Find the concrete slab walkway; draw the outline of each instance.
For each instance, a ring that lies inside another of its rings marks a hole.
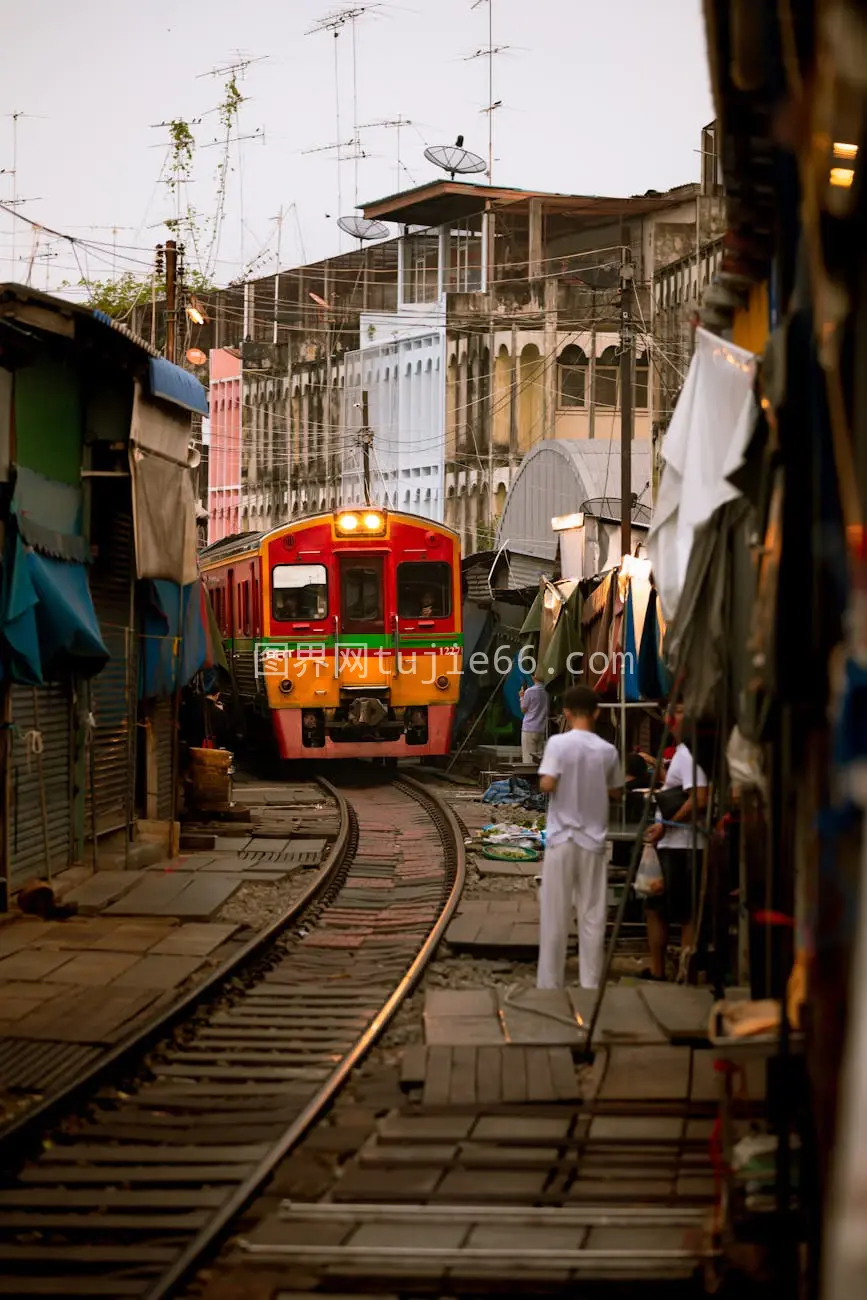
[[[326,838],[295,840],[269,838],[267,869],[263,869],[262,852],[247,852],[257,841],[227,823],[225,844],[218,834],[213,849],[130,870],[99,870],[80,883],[81,869],[72,869],[72,888],[63,892],[63,876],[57,879],[64,903],[78,903],[79,914],[63,920],[43,921],[13,911],[0,918],[0,1133],[77,1073],[137,1031],[222,966],[256,933],[247,925],[221,922],[220,909],[243,885],[272,886],[317,869],[329,844]],[[276,811],[264,801],[250,813],[256,834],[268,836]],[[298,798],[305,816],[307,800]]]

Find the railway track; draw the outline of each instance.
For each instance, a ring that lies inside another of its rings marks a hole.
[[[230,972],[190,995],[157,1042],[154,1028],[138,1045],[130,1044],[65,1098],[74,1107],[52,1131],[40,1133],[41,1150],[12,1167],[9,1148],[0,1149],[5,1171],[0,1186],[0,1296],[169,1297],[213,1251],[223,1234],[319,1116],[392,1018],[434,952],[463,887],[463,839],[455,817],[433,792],[405,778],[387,786],[337,790],[325,783],[341,811],[341,828],[326,868],[305,895],[237,958]],[[34,1140],[34,1121],[16,1133],[15,1154],[25,1139]]]

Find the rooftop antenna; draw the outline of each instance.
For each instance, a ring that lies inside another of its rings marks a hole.
[[[251,65],[267,60],[268,56],[249,57],[236,49],[234,59],[214,67],[197,77],[229,78],[227,89],[231,88],[237,96],[237,101],[233,103],[233,111],[223,118],[224,104],[211,111],[217,111],[221,116],[221,122],[225,129],[225,139],[216,138],[200,147],[221,147],[224,151],[220,174],[221,180],[218,189],[217,209],[213,222],[211,244],[207,254],[207,268],[210,273],[216,265],[225,211],[226,183],[228,173],[231,142],[231,125],[234,120],[235,131],[234,142],[237,147],[239,195],[239,222],[240,244],[239,256],[241,265],[245,262],[245,237],[243,167],[242,144],[250,140],[257,140],[265,143],[265,130],[261,127],[246,135],[240,135],[238,110],[247,97],[241,96],[237,88],[237,79],[243,79]]]
[[[360,141],[358,119],[357,75],[357,20],[381,6],[375,1],[332,11],[305,33],[309,35],[329,30],[334,36],[334,60],[336,136],[340,140],[340,113],[338,39],[347,24],[351,25],[352,53],[353,137],[354,152],[352,156],[354,163],[354,204],[358,206],[358,165],[360,158],[364,156]],[[353,233],[359,240],[384,237],[378,233],[358,234],[363,218],[340,216],[337,223],[339,228],[346,233]],[[337,146],[338,214],[343,210],[341,146]]]
[[[46,120],[40,115],[34,115],[16,110],[6,116],[12,120],[12,136],[13,140],[12,159],[12,166],[7,172],[12,178],[13,192],[10,206],[15,207],[22,203],[33,201],[20,199],[17,192],[18,176],[18,125],[19,119]],[[17,225],[13,217],[11,237],[11,260],[13,268],[13,275],[16,259]]]
[[[431,163],[449,173],[452,180],[458,175],[483,173],[486,169],[485,161],[482,157],[463,148],[464,135],[458,135],[454,146],[432,146],[424,149],[424,156]]]
[[[488,96],[487,107],[483,110],[488,116],[488,158],[487,175],[489,184],[492,184],[493,164],[493,116],[495,111],[502,106],[502,101],[494,101],[493,78],[493,64],[495,56],[510,49],[507,45],[495,46],[493,38],[493,0],[474,0],[470,9],[475,10],[485,3],[488,7],[488,44],[467,57],[467,62],[480,58],[488,58]]]
[[[401,147],[400,143],[401,131],[403,127],[414,125],[412,121],[399,115],[397,119],[385,119],[367,123],[362,125],[358,130],[381,128],[396,130],[396,148],[397,152],[396,165],[396,175],[395,188],[399,191],[401,171],[407,170],[411,183],[415,184],[414,179],[405,167],[401,159]]]
[[[80,228],[92,231],[108,231],[112,233],[113,250],[112,272],[116,277],[117,271],[117,248],[118,250],[117,236],[120,231],[132,231],[136,228],[116,225],[88,225]]]

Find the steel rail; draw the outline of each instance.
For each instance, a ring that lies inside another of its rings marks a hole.
[[[323,863],[306,889],[274,920],[203,980],[145,1024],[128,1035],[96,1061],[84,1068],[61,1089],[0,1131],[0,1169],[6,1169],[22,1157],[28,1144],[35,1141],[87,1093],[102,1085],[163,1037],[200,1005],[222,990],[222,986],[250,963],[264,956],[268,948],[332,887],[344,867],[350,842],[353,821],[348,803],[341,793],[325,778],[315,777],[315,781],[337,804],[340,829]]]
[[[303,1138],[328,1108],[352,1072],[371,1050],[405,1000],[412,992],[436,950],[455,911],[465,883],[466,861],[463,836],[454,813],[439,796],[414,779],[401,776],[391,784],[403,790],[428,810],[440,834],[444,856],[444,871],[448,875],[450,854],[453,860],[453,877],[438,918],[404,976],[361,1036],[255,1169],[220,1208],[172,1265],[145,1295],[143,1300],[169,1300],[222,1241],[234,1222],[255,1197],[279,1164]],[[337,795],[337,791],[323,780],[322,784]]]

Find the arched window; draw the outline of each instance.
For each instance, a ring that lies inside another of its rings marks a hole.
[[[558,383],[559,405],[561,409],[580,407],[585,405],[587,358],[582,349],[576,345],[568,345],[562,351],[558,360]]]
[[[605,349],[598,359],[596,369],[596,391],[595,396],[597,406],[605,408],[616,409],[618,402],[619,378],[619,358],[616,346],[612,346]]]

